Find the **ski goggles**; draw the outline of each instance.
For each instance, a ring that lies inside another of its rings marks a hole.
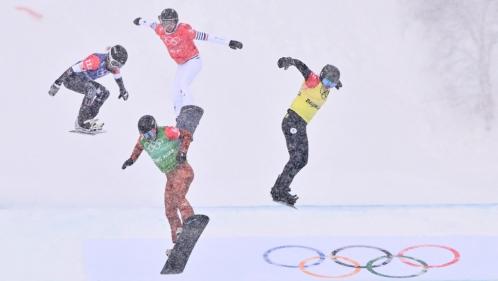
[[[170,19],[166,20],[160,20],[160,22],[164,29],[168,31],[169,32],[173,31],[176,28],[178,21],[177,19]]]
[[[110,53],[108,57],[109,59],[109,63],[112,67],[116,67],[120,68],[122,67],[122,63],[121,63],[113,58],[112,59],[112,55]]]
[[[334,87],[338,84],[335,82],[333,82],[327,78],[324,78],[322,81],[322,83],[325,87],[329,89]]]
[[[152,129],[148,131],[143,134],[143,137],[147,140],[154,140],[156,137],[156,129]]]

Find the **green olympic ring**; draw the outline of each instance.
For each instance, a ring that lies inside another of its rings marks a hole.
[[[410,278],[417,277],[427,272],[429,267],[429,265],[425,262],[419,259],[414,258],[412,257],[401,255],[396,255],[394,256],[382,256],[371,260],[367,263],[366,268],[368,271],[375,275],[376,275],[389,278]],[[409,259],[417,262],[422,266],[422,270],[418,273],[416,274],[400,276],[383,274],[376,271],[374,269],[375,266],[373,264],[377,261],[385,258],[389,258],[391,259],[394,257],[405,259]]]

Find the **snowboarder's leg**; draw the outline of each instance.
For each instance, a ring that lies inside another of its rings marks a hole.
[[[84,95],[86,95],[87,88],[86,84],[90,82],[90,78],[89,80],[84,74],[78,73],[72,73],[72,74],[68,76],[68,78],[64,80],[63,85],[68,89]]]
[[[176,188],[176,192],[175,192],[178,196],[179,203],[178,206],[181,217],[183,223],[190,217],[195,214],[192,207],[186,198],[186,195],[193,180],[194,174],[193,170],[189,164],[186,162],[179,166],[178,171],[178,176],[180,180]]]
[[[285,166],[283,171],[282,184],[285,186],[289,186],[296,175],[299,171],[307,165],[308,159],[308,141],[305,127],[301,127],[297,126],[295,135],[290,132],[294,127],[289,128],[289,133],[286,136],[286,141],[289,154],[289,159]]]
[[[194,104],[194,99],[190,89],[190,86],[193,81],[202,68],[202,60],[198,57],[190,60],[182,65],[178,65],[172,91],[173,97],[174,108],[176,116],[178,116],[182,107],[186,105],[190,105]]]
[[[306,122],[292,112],[291,112],[285,116],[282,122],[282,130],[286,139],[286,143],[289,154],[289,159],[282,172],[277,179],[271,193],[274,200],[282,199],[290,201],[289,203],[293,206],[298,197],[294,195],[290,195],[290,186],[294,178],[301,169],[307,164],[308,158],[308,142],[306,130]]]
[[[174,183],[177,171],[175,170],[167,174],[167,181],[165,191],[164,201],[165,205],[165,212],[171,231],[172,242],[176,244],[177,236],[177,231],[182,225],[180,218],[178,214],[178,201],[179,201],[178,197],[175,193],[175,188]]]
[[[194,105],[194,99],[191,90],[191,84],[202,68],[202,61],[200,57],[198,57],[190,60],[183,65],[185,69],[185,73],[182,77],[181,82],[181,90],[183,99],[182,106],[190,105]]]
[[[175,117],[179,115],[182,105],[181,87],[180,84],[180,64],[177,68],[177,71],[172,85],[171,92],[171,98],[173,102],[173,106],[175,113]]]
[[[93,123],[85,121],[91,120],[97,116],[101,107],[110,95],[109,91],[105,87],[98,83],[94,81],[89,81],[85,86],[85,96],[81,105],[78,116],[77,122],[80,127],[86,129],[91,129]],[[96,126],[101,127],[98,123]]]

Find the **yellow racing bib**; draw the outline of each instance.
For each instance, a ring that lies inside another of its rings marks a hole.
[[[290,108],[294,111],[308,123],[309,123],[316,113],[326,101],[330,90],[325,88],[320,81],[316,74],[311,73],[306,81],[302,85],[297,97],[293,101]]]

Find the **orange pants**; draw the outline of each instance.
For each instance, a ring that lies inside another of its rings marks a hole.
[[[182,164],[178,165],[176,169],[166,174],[167,180],[165,190],[165,195],[164,199],[166,216],[170,225],[171,231],[171,235],[173,243],[176,243],[177,237],[176,233],[179,227],[182,227],[183,223],[188,218],[194,214],[193,209],[186,198],[186,195],[194,177],[194,173],[192,168],[186,161]],[[180,217],[178,214],[179,211]]]

